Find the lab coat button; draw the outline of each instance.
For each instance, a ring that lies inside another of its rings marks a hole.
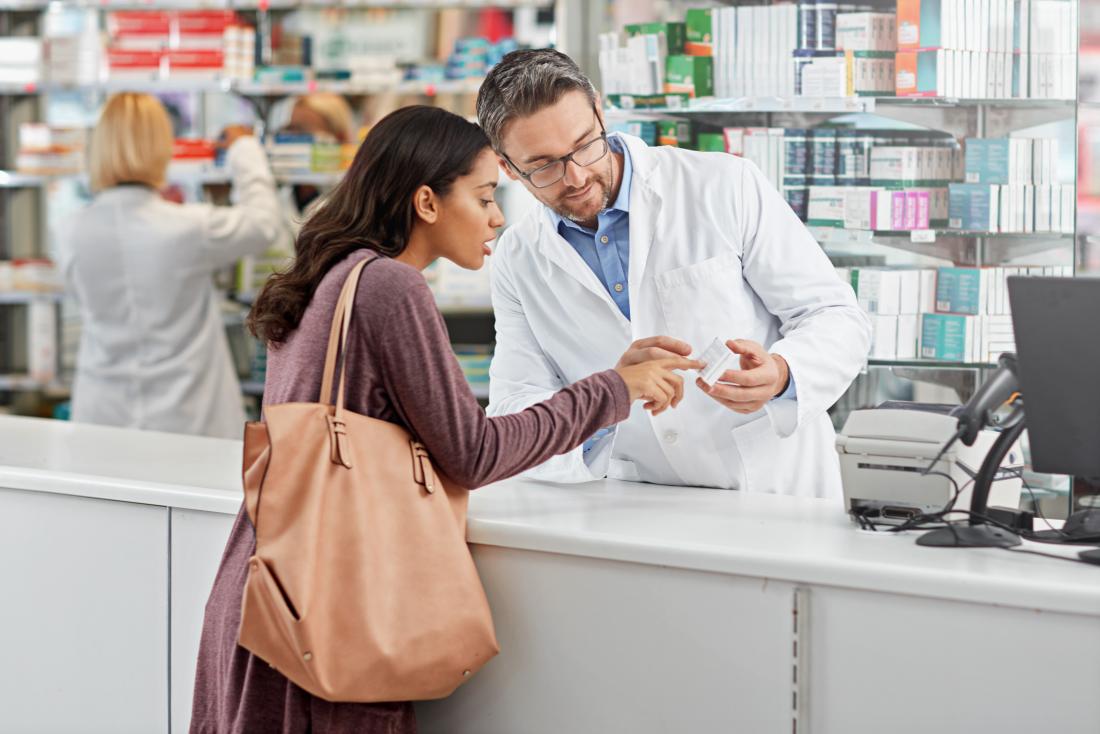
[[[665,442],[671,445],[676,443],[678,439],[678,432],[671,430],[665,432],[664,437]]]

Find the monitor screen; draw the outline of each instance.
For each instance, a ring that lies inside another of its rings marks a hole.
[[[1008,284],[1018,363],[1019,377],[1030,441],[1033,468],[1038,472],[1075,475],[1082,477],[1100,477],[1100,279],[1067,278],[1012,277]]]

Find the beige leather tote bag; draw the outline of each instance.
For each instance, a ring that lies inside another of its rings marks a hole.
[[[345,364],[337,370],[338,352],[344,355],[360,273],[375,257],[357,264],[345,281],[332,322],[319,402],[267,406],[264,422],[246,424],[244,447],[244,491],[247,511],[256,529],[256,553],[251,559],[244,595],[239,643],[308,692],[329,701],[374,702],[434,699],[449,695],[499,651],[488,604],[465,539],[468,492],[434,471],[428,452],[402,427],[345,410]],[[339,380],[335,405],[330,402],[334,377]]]

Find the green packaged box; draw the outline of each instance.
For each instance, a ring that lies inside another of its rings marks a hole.
[[[612,108],[624,110],[660,109],[679,110],[688,108],[689,94],[632,95],[610,94],[607,99]]]
[[[723,133],[707,133],[699,132],[696,138],[696,149],[703,152],[726,152],[725,137]]]
[[[655,22],[656,23],[633,24],[625,26],[625,31],[629,37],[646,34],[664,35],[666,38],[667,54],[683,54],[686,40],[686,24],[682,22],[663,23]]]
[[[684,93],[694,97],[704,97],[713,96],[713,61],[711,57],[681,55],[671,55],[667,58],[666,67],[665,91],[669,93]]]
[[[686,11],[685,23],[686,29],[686,38],[684,52],[689,55],[706,57],[713,56],[712,13],[711,9],[691,8]]]
[[[691,125],[689,121],[673,120],[657,120],[657,143],[660,145],[665,145],[677,147],[689,147],[691,142]]]

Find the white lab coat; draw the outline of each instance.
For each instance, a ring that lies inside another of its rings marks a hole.
[[[212,274],[248,254],[264,250],[278,234],[281,221],[273,179],[262,148],[254,138],[244,136],[227,150],[227,165],[233,184],[234,207],[221,207],[204,204],[176,204],[163,200],[156,191],[142,186],[119,186],[100,192],[89,206],[75,214],[65,225],[59,239],[60,259],[68,289],[81,307],[82,328],[74,386],[72,413],[73,421],[238,439],[242,434],[244,418],[240,388],[230,354]]]
[[[719,405],[694,385],[694,374],[685,375],[685,399],[678,408],[653,417],[635,402],[629,418],[585,457],[581,449],[554,458],[528,473],[528,477],[563,482],[580,482],[607,477],[667,484],[716,487],[803,496],[840,497],[841,487],[834,432],[826,410],[843,394],[867,360],[870,342],[870,323],[820,247],[778,193],[750,161],[720,153],[702,153],[666,147],[650,148],[637,138],[623,134],[633,165],[629,220],[630,252],[628,283],[632,319],[626,320],[592,270],[557,232],[548,210],[542,206],[503,233],[493,259],[492,295],[498,341],[491,367],[490,415],[516,412],[593,373],[613,366],[634,339],[664,334],[690,342],[697,357],[715,337],[751,339],[785,358],[796,384],[797,400],[773,400],[760,412],[745,417]]]

